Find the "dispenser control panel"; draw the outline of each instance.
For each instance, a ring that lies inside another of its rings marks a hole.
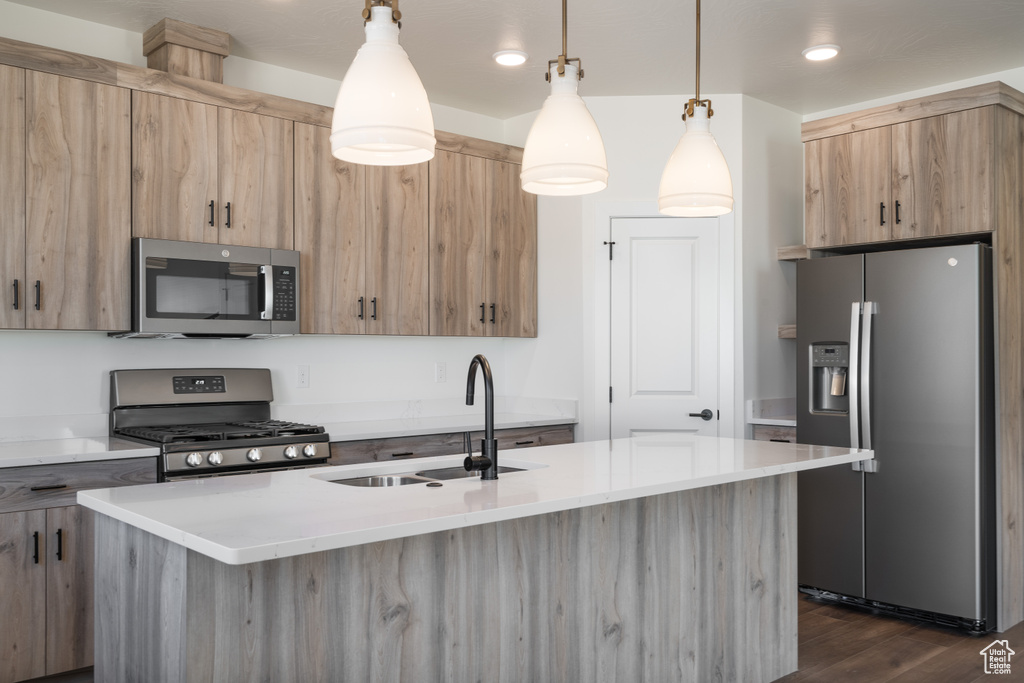
[[[849,347],[845,344],[826,345],[820,344],[814,344],[812,347],[812,367],[849,367]]]

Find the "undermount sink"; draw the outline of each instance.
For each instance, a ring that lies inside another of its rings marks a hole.
[[[329,482],[350,486],[363,487],[391,487],[435,482],[435,485],[440,485],[440,481],[467,478],[480,478],[480,471],[466,471],[463,466],[427,470],[420,472],[389,475],[375,475],[333,480]],[[523,471],[523,468],[500,466],[498,472],[500,474]]]
[[[481,475],[479,471],[468,471],[462,466],[421,471],[416,473],[417,476],[435,480],[445,480],[465,478],[480,478]],[[498,470],[498,474],[513,472],[523,471],[522,468],[499,466]]]
[[[430,480],[412,475],[374,475],[338,480],[332,480],[331,483],[336,483],[350,486],[365,487],[388,487],[422,483],[426,483]]]

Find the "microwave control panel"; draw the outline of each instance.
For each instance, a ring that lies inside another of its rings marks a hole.
[[[276,266],[273,269],[273,321],[295,321],[297,312],[296,279],[296,268]]]

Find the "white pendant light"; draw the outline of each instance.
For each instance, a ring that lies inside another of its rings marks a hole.
[[[567,41],[566,0],[563,0],[563,51],[556,61],[551,59],[546,77],[551,83],[551,91],[529,132],[524,150],[521,171],[521,186],[524,191],[540,195],[563,196],[588,194],[602,190],[607,186],[608,171],[604,145],[596,123],[577,91],[579,81],[584,75],[579,58],[567,58]]]
[[[425,90],[406,53],[398,42],[401,14],[398,9],[398,0],[367,0],[364,12],[366,41],[359,49],[341,84],[333,114],[331,140],[332,154],[342,160],[367,165],[388,166],[414,164],[427,161],[433,157],[436,143],[432,115]]]
[[[713,113],[710,100],[701,100],[699,96],[700,76],[700,0],[696,0],[697,9],[696,70],[696,96],[688,101],[684,115],[685,130],[664,169],[659,188],[659,209],[661,213],[674,216],[695,217],[720,216],[733,210],[733,188],[727,163],[709,128],[709,120]]]

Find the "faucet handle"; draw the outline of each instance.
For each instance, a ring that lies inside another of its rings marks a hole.
[[[479,456],[468,455],[464,461],[464,467],[466,471],[484,471],[491,467],[492,463],[491,459],[483,455]]]

